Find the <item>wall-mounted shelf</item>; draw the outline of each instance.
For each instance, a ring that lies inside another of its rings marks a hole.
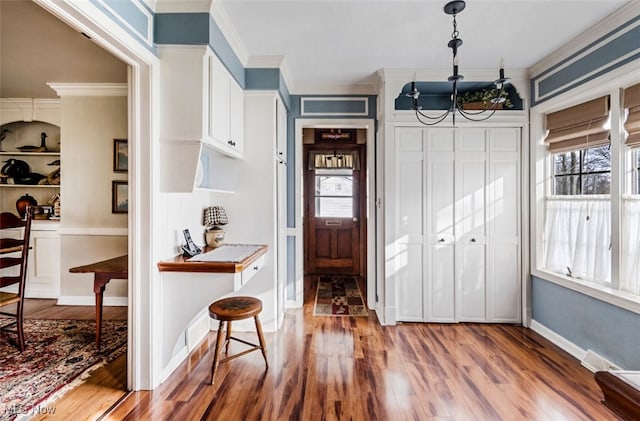
[[[57,156],[61,155],[59,151],[55,152],[30,152],[10,151],[0,151],[0,155],[11,156]]]

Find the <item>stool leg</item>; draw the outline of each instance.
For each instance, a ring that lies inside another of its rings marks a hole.
[[[228,350],[231,336],[231,331],[232,323],[231,321],[227,321],[226,338],[225,345],[225,354],[228,354]]]
[[[267,370],[269,366],[267,358],[267,353],[266,346],[260,321],[258,316],[255,316],[254,318],[259,341],[261,349],[265,362],[265,363]]]
[[[219,362],[219,355],[223,337],[223,332],[224,322],[220,320],[219,324],[216,343],[214,351],[214,357],[212,367],[212,371],[210,384],[213,385],[214,383],[214,378]]]

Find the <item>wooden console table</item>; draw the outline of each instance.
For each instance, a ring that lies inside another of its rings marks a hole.
[[[128,254],[122,256],[81,266],[70,268],[68,272],[75,273],[94,273],[95,313],[96,311],[96,346],[99,350],[101,343],[102,316],[103,302],[103,293],[108,282],[112,279],[128,279]]]

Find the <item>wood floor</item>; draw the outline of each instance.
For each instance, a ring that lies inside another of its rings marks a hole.
[[[370,317],[313,317],[313,288],[306,288],[305,308],[288,311],[282,329],[276,333],[265,333],[270,365],[266,372],[261,353],[255,352],[221,365],[213,387],[208,384],[215,336],[213,332],[168,379],[154,391],[133,392],[102,419],[109,420],[439,420],[612,420],[617,419],[600,403],[601,395],[591,373],[580,366],[579,362],[530,330],[518,326],[466,324],[404,324],[393,327],[381,327],[372,312]],[[237,334],[253,341],[253,334]]]
[[[575,360],[530,330],[514,326],[474,325],[403,324],[396,327],[380,327],[373,313],[369,318],[313,317],[313,285],[308,285],[304,309],[289,311],[282,330],[275,334],[265,333],[271,367],[266,373],[260,353],[250,354],[221,366],[214,386],[207,385],[212,357],[210,350],[216,339],[213,333],[167,381],[156,390],[132,393],[115,409],[108,411],[113,404],[125,396],[126,362],[124,357],[97,371],[83,384],[52,404],[56,410],[55,415],[37,416],[32,419],[117,420],[149,419],[330,420],[389,420],[470,419],[493,420],[533,419],[540,420],[598,420],[617,419],[599,403],[601,396],[591,374]],[[32,318],[60,318],[93,319],[93,307],[54,306],[50,300],[27,300],[26,315]],[[126,308],[105,307],[105,318],[126,319]],[[237,334],[252,341],[252,334]]]

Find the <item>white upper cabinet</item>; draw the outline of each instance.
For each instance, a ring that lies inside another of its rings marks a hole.
[[[213,146],[219,148],[222,152],[238,158],[242,157],[244,145],[244,93],[242,89],[215,55],[211,54],[208,56],[209,68],[209,123],[208,134]]]
[[[161,79],[160,107],[161,111],[160,132],[162,145],[161,158],[163,169],[161,183],[163,192],[189,192],[198,189],[234,191],[233,182],[221,182],[228,179],[228,168],[233,166],[227,160],[244,159],[244,91],[208,46],[159,46]]]

